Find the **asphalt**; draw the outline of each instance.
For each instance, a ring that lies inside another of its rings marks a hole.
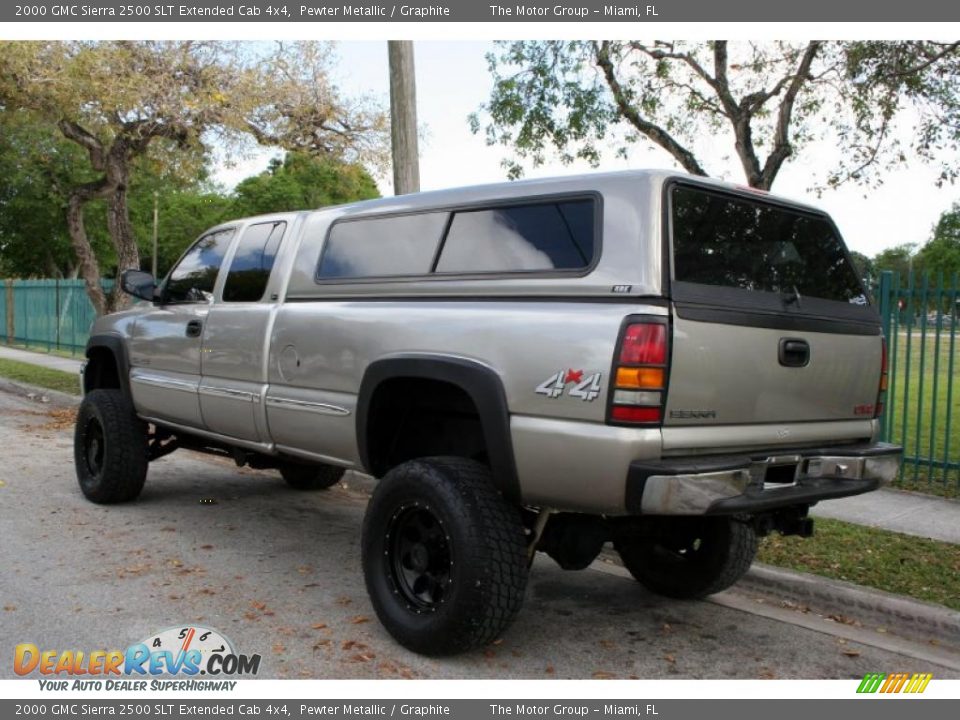
[[[883,489],[873,493],[830,501],[816,506],[811,511],[812,516],[839,520],[914,536],[928,538],[960,545],[960,501],[892,489]],[[0,345],[0,357],[76,374],[80,371],[81,361],[49,354],[23,350]]]
[[[241,653],[262,655],[259,677],[280,678],[814,678],[861,679],[865,673],[895,669],[930,672],[939,679],[960,677],[960,646],[942,630],[960,627],[954,612],[898,598],[901,616],[919,621],[910,626],[873,613],[866,589],[852,588],[840,611],[821,612],[813,603],[831,581],[807,577],[810,592],[793,593],[783,577],[783,599],[758,591],[771,583],[750,583],[759,566],[740,584],[705,601],[677,601],[651,595],[615,564],[599,562],[583,573],[563,571],[542,555],[535,560],[523,608],[513,626],[488,647],[444,660],[415,656],[397,645],[377,622],[362,580],[359,531],[373,482],[349,473],[338,487],[314,494],[290,490],[274,472],[237,468],[232,461],[181,451],[152,463],[144,494],[134,503],[100,507],[84,500],[77,487],[71,460],[72,413],[58,395],[44,405],[23,392],[1,391],[0,406],[0,648],[31,641],[44,648],[124,648],[165,628],[202,627],[221,631]],[[0,677],[11,677],[13,665],[0,666]]]

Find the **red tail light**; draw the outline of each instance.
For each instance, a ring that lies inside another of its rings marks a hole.
[[[881,371],[878,388],[877,400],[875,404],[875,412],[874,417],[879,418],[883,412],[888,382],[888,356],[886,339],[882,337]]]
[[[608,417],[608,422],[615,424],[642,425],[658,425],[662,423],[665,400],[668,348],[667,322],[646,320],[627,324],[622,333],[617,351],[613,375]]]

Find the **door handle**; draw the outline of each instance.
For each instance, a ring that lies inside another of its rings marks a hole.
[[[190,320],[186,326],[186,337],[200,337],[202,330],[202,322],[199,320]]]
[[[810,356],[810,348],[808,342],[802,339],[792,338],[780,338],[778,357],[781,365],[787,367],[804,367],[809,364]]]

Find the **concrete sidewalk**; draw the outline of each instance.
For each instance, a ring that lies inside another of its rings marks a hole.
[[[2,345],[0,345],[0,358],[32,364],[73,374],[78,374],[83,361],[40,352],[29,351]]]
[[[812,508],[810,514],[816,517],[828,518],[956,544],[960,544],[960,501],[886,488],[857,496],[826,501]]]
[[[816,517],[828,518],[956,544],[960,544],[960,501],[890,489],[883,490],[853,497],[823,502],[812,509],[810,514]],[[79,372],[81,361],[38,352],[27,351],[0,345],[0,357],[38,365],[75,374]]]

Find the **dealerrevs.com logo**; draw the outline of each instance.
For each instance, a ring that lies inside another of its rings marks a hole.
[[[254,676],[259,672],[261,656],[238,654],[227,638],[214,629],[196,626],[182,626],[169,628],[131,645],[124,650],[72,650],[40,649],[35,643],[23,643],[16,646],[14,656],[14,671],[19,676],[38,674],[41,690],[232,690],[237,683],[225,677]]]

